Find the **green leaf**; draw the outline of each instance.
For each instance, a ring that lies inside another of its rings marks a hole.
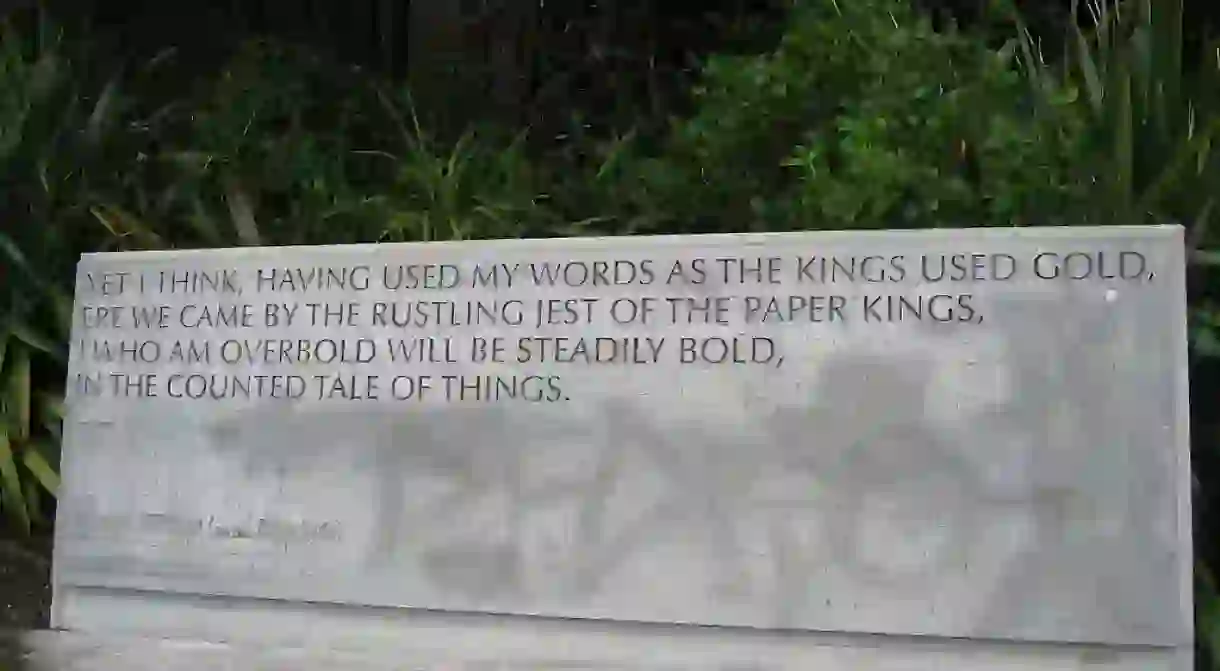
[[[23,347],[15,347],[9,355],[10,359],[6,381],[7,387],[4,400],[8,413],[8,430],[13,438],[18,441],[26,441],[30,435],[31,397],[31,377],[29,351]]]
[[[1134,137],[1131,80],[1130,73],[1124,73],[1120,78],[1116,113],[1117,115],[1114,139],[1114,156],[1115,184],[1121,190],[1114,195],[1121,199],[1116,205],[1122,208],[1122,212],[1130,214],[1133,202],[1134,178]]]
[[[93,109],[89,116],[85,130],[85,137],[90,144],[97,145],[100,141],[103,132],[108,123],[112,118],[112,114],[115,104],[115,100],[118,95],[119,77],[117,74],[106,84]]]
[[[199,197],[194,197],[191,202],[191,207],[187,215],[185,215],[185,220],[207,245],[215,247],[221,247],[227,244],[225,237],[221,234],[220,229],[212,215],[207,210]]]
[[[246,192],[237,179],[227,179],[225,183],[225,195],[233,225],[236,231],[239,243],[248,246],[260,246],[260,237],[258,227],[254,215],[254,208]]]
[[[24,495],[27,505],[27,510],[30,513],[32,525],[43,525],[46,521],[41,512],[43,507],[41,493],[37,481],[27,479],[24,482]]]
[[[38,394],[38,400],[45,419],[56,421],[63,421],[66,411],[62,394],[43,392]]]
[[[1170,156],[1166,157],[1165,164],[1150,186],[1146,188],[1140,198],[1139,211],[1145,211],[1154,208],[1171,189],[1181,186],[1182,182],[1190,177],[1186,174],[1193,167],[1198,172],[1197,164],[1206,163],[1210,154],[1212,139],[1220,129],[1220,119],[1217,119],[1192,135],[1186,135],[1181,139],[1177,148]]]
[[[99,223],[117,240],[131,240],[137,248],[153,249],[167,246],[164,240],[149,226],[122,208],[112,205],[96,205],[89,208],[90,212]]]
[[[0,252],[3,252],[15,266],[19,268],[31,277],[37,278],[37,274],[33,271],[32,266],[25,255],[11,238],[0,231]]]
[[[21,322],[10,323],[10,330],[13,337],[28,347],[54,357],[57,361],[66,362],[66,354],[63,347],[56,344],[51,340],[40,335]]]
[[[70,337],[75,306],[72,297],[57,286],[47,285],[47,295],[53,306],[53,310],[59,335],[62,340],[68,340]],[[62,358],[62,362],[66,363],[66,355],[60,354],[52,354]],[[57,352],[61,349],[56,347]]]
[[[22,488],[17,465],[6,427],[0,426],[0,499],[9,518],[18,525],[19,529],[28,535],[31,529],[31,521]]]
[[[7,256],[14,266],[18,267],[44,291],[53,304],[58,324],[65,337],[70,333],[73,308],[73,304],[59,288],[47,282],[33,270],[32,265],[24,254],[10,238],[0,232],[0,252]],[[37,348],[42,348],[30,343]]]
[[[1087,39],[1080,28],[1076,27],[1074,31],[1076,41],[1078,65],[1085,81],[1085,86],[1090,104],[1095,114],[1099,114],[1103,108],[1105,94],[1101,79]],[[1076,16],[1074,2],[1072,16]]]
[[[1194,329],[1192,334],[1195,352],[1202,357],[1211,358],[1220,357],[1220,337],[1217,337],[1215,329],[1205,327]]]
[[[57,497],[60,486],[60,477],[56,470],[47,460],[42,452],[44,448],[39,444],[32,444],[22,451],[22,462],[37,481],[47,492]]]

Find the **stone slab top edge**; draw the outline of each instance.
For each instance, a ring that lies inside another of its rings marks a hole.
[[[81,253],[81,260],[99,259],[116,260],[158,257],[203,256],[220,253],[233,258],[273,250],[280,252],[303,251],[345,253],[390,248],[436,249],[440,246],[476,249],[502,248],[506,252],[523,247],[542,249],[550,247],[594,247],[611,244],[620,249],[635,247],[650,248],[699,244],[712,245],[732,243],[756,246],[782,242],[811,239],[830,243],[843,240],[882,239],[925,239],[949,236],[984,241],[994,241],[1013,238],[1078,239],[1100,239],[1117,237],[1164,238],[1184,238],[1185,227],[1179,223],[1158,225],[983,227],[916,229],[810,230],[801,231],[599,236],[581,236],[538,238],[496,238],[490,239],[302,245],[274,245]]]

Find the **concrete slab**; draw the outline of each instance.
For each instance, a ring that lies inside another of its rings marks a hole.
[[[315,609],[263,619],[258,600],[344,605],[373,614],[352,626],[376,628],[393,609],[592,620],[613,639],[616,623],[693,624],[717,627],[1189,649],[1193,641],[1183,241],[1181,229],[1156,227],[787,234],[518,241],[91,255],[80,264],[55,570],[55,626],[87,632],[138,631],[196,638],[298,618],[301,633],[332,625]],[[230,607],[181,610],[177,597],[227,598]],[[392,619],[406,636],[419,618]]]

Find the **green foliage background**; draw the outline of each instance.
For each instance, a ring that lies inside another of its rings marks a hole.
[[[722,12],[715,23],[721,42],[702,46],[697,69],[680,66],[693,50],[665,61],[656,53],[592,62],[586,53],[547,52],[538,70],[561,84],[588,70],[603,75],[601,90],[540,82],[536,122],[520,126],[472,121],[456,131],[431,124],[393,68],[373,69],[308,42],[245,33],[227,41],[213,67],[147,43],[117,55],[107,35],[63,27],[41,6],[5,17],[0,50],[0,506],[13,529],[43,533],[52,522],[72,272],[80,252],[103,250],[613,234],[762,230],[1181,223],[1190,229],[1192,392],[1197,525],[1199,668],[1220,668],[1220,602],[1209,566],[1217,559],[1215,503],[1220,420],[1208,411],[1220,374],[1220,311],[1209,229],[1220,191],[1220,158],[1212,149],[1220,121],[1220,53],[1186,16],[1200,7],[1180,0],[1131,0],[1080,7],[1046,3],[1034,14],[993,2],[961,28],[924,4],[899,0],[793,0],[789,6]]]

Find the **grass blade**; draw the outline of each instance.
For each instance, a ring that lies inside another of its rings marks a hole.
[[[66,362],[66,354],[63,347],[37,333],[23,324],[19,322],[10,325],[10,332],[13,338],[31,349],[44,353],[61,362]]]
[[[254,215],[254,209],[245,191],[236,180],[226,180],[225,190],[226,199],[235,230],[241,244],[247,246],[257,246],[261,245],[258,228]]]
[[[1192,263],[1199,265],[1213,268],[1220,267],[1220,252],[1212,250],[1195,250],[1190,259]]]
[[[72,328],[74,308],[74,298],[58,286],[48,285],[46,293],[51,303],[55,321],[55,325],[58,330],[59,339],[61,342],[69,339]],[[52,356],[62,356],[66,364],[66,355],[53,353]],[[56,352],[63,352],[63,347],[55,346]]]
[[[84,136],[89,143],[95,146],[99,144],[103,133],[112,117],[112,111],[115,107],[120,77],[116,75],[106,84],[93,109],[88,118]]]
[[[17,441],[26,441],[30,435],[31,397],[30,392],[31,375],[29,351],[21,346],[13,348],[9,358],[5,403],[8,413],[8,430]]]
[[[1105,93],[1099,72],[1087,39],[1083,31],[1079,26],[1075,26],[1073,31],[1076,44],[1078,66],[1084,79],[1086,90],[1091,107],[1095,114],[1100,114],[1103,108]],[[1071,16],[1076,16],[1077,3],[1073,2]]]
[[[38,395],[39,406],[41,407],[44,417],[47,421],[52,421],[61,422],[66,415],[66,411],[62,395],[43,392]]]
[[[1193,135],[1187,135],[1181,139],[1176,150],[1166,150],[1172,153],[1165,158],[1165,165],[1161,171],[1144,191],[1140,198],[1140,204],[1137,209],[1141,211],[1149,210],[1164,199],[1171,190],[1192,178],[1188,173],[1189,169],[1194,169],[1196,173],[1200,171],[1199,165],[1205,165],[1211,152],[1212,139],[1220,130],[1220,118]]]
[[[53,305],[61,332],[66,336],[71,330],[73,303],[59,288],[44,280],[39,274],[35,272],[32,265],[24,254],[8,236],[0,232],[0,251],[18,268],[40,288],[46,293]],[[39,349],[44,349],[36,345],[32,345]],[[49,352],[54,355],[54,351]]]
[[[1125,216],[1143,214],[1131,212],[1134,201],[1134,142],[1135,144],[1132,92],[1132,83],[1130,73],[1123,73],[1119,78],[1119,86],[1113,142],[1114,141],[1113,167],[1115,172],[1114,183],[1118,190],[1114,195],[1121,200],[1114,203]]]
[[[34,444],[30,445],[21,454],[23,464],[45,490],[53,496],[58,496],[60,485],[60,476]]]
[[[31,532],[31,520],[22,488],[17,465],[6,427],[0,426],[0,499],[9,518],[27,535]]]
[[[43,526],[47,521],[42,513],[43,508],[41,491],[37,482],[33,480],[28,479],[24,481],[24,496],[31,519],[31,525]]]
[[[16,267],[21,269],[26,275],[33,278],[37,278],[37,274],[34,272],[31,264],[25,255],[16,244],[6,235],[0,232],[0,249]]]
[[[90,212],[94,217],[111,235],[115,240],[123,240],[129,238],[135,241],[136,245],[143,248],[158,248],[166,246],[161,237],[150,228],[136,218],[116,206],[100,205],[89,208]]]

